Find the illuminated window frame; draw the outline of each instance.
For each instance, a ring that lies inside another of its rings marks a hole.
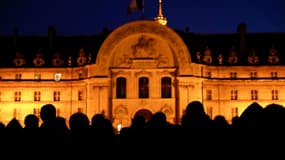
[[[171,90],[172,90],[171,82],[171,78],[169,77],[163,77],[161,80],[161,98],[171,98],[172,96]]]
[[[258,91],[256,90],[251,90],[251,100],[258,100]]]
[[[54,96],[54,101],[60,101],[60,92],[58,91],[54,91],[54,95],[53,98]]]
[[[206,100],[212,100],[212,90],[206,90]]]
[[[21,80],[22,78],[22,74],[20,73],[16,73],[15,78],[17,80]]]
[[[20,102],[21,100],[21,92],[20,91],[16,91],[15,93],[14,91],[14,101],[16,102]]]
[[[256,71],[252,71],[251,73],[250,71],[250,78],[254,79],[257,78],[257,72]]]
[[[34,75],[34,79],[37,80],[41,80],[41,74],[39,73],[35,73]]]
[[[39,91],[35,91],[34,94],[34,101],[40,101],[41,99],[41,92]]]
[[[230,72],[230,78],[232,79],[236,79],[237,77],[237,72]]]
[[[231,100],[238,100],[238,91],[236,90],[231,90]]]
[[[272,92],[272,100],[279,100],[278,91],[279,90],[272,90],[271,94]]]
[[[83,92],[82,91],[78,91],[78,101],[83,101]]]
[[[277,78],[277,74],[278,76],[277,72],[271,72],[271,78]]]

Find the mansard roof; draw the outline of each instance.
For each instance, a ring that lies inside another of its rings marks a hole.
[[[59,53],[64,61],[63,67],[67,65],[67,60],[70,55],[73,59],[73,65],[76,65],[76,60],[79,55],[80,50],[82,47],[87,54],[92,53],[92,62],[95,63],[95,58],[100,46],[109,33],[110,32],[104,32],[94,35],[89,35],[61,36],[57,35],[53,42],[50,42],[49,36],[23,36],[19,35],[16,39],[16,44],[14,36],[0,36],[0,67],[14,67],[13,60],[15,57],[16,53],[21,53],[27,61],[26,65],[23,67],[34,67],[33,60],[36,56],[37,51],[43,53],[43,59],[47,62],[42,67],[51,67],[53,66],[51,62],[53,57],[55,53]]]
[[[202,58],[204,56],[204,52],[207,48],[211,50],[212,63],[208,65],[233,65],[226,62],[226,60],[229,56],[230,49],[234,48],[237,53],[238,61],[235,65],[250,65],[247,61],[248,55],[254,50],[256,54],[259,58],[259,62],[253,65],[269,65],[268,60],[269,51],[273,46],[277,51],[277,53],[280,58],[280,62],[277,64],[285,65],[285,33],[250,33],[242,34],[238,32],[229,34],[205,34],[195,33],[183,30],[179,30],[175,29],[176,33],[182,38],[190,51],[192,62],[197,63],[205,63],[202,61],[198,61],[196,54],[200,50]],[[53,40],[48,36],[23,36],[19,35],[5,36],[0,36],[0,67],[14,67],[13,60],[18,52],[23,54],[27,62],[23,67],[34,67],[33,60],[37,52],[42,52],[44,58],[46,62],[42,67],[51,67],[53,66],[51,62],[55,52],[59,52],[64,60],[64,66],[67,66],[67,60],[70,55],[73,59],[73,66],[76,66],[76,60],[79,55],[79,51],[82,47],[87,54],[91,54],[92,58],[92,63],[95,63],[98,51],[103,42],[111,32],[109,31],[105,31],[94,35],[68,36],[63,36],[57,35]],[[223,58],[223,63],[219,64],[218,57],[220,53]],[[241,47],[245,47],[242,50]]]
[[[234,48],[238,55],[239,61],[236,65],[249,65],[247,59],[251,51],[254,50],[260,59],[260,63],[255,64],[258,65],[270,65],[267,61],[270,49],[275,48],[277,51],[277,53],[281,60],[279,64],[285,65],[285,33],[246,33],[245,38],[245,45],[244,52],[241,52],[240,47],[241,42],[240,37],[240,33],[224,34],[200,34],[188,32],[181,30],[175,31],[180,35],[188,47],[191,54],[192,61],[197,63],[196,52],[199,51],[203,54],[207,47],[211,50],[213,61],[213,65],[218,65],[218,55],[222,54],[225,61],[229,57],[229,53],[232,48]],[[223,65],[231,65],[225,62]]]

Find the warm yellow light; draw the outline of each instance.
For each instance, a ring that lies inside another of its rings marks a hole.
[[[117,127],[117,131],[119,134],[122,128],[122,124],[118,124]]]

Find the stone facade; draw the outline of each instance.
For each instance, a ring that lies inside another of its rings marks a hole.
[[[160,24],[154,21],[141,20],[124,24],[110,33],[99,48],[95,62],[91,64],[91,56],[84,52],[84,48],[79,50],[80,55],[75,62],[79,65],[62,67],[63,61],[57,53],[53,62],[55,67],[39,67],[41,60],[41,54],[37,54],[35,61],[35,67],[22,67],[21,55],[17,54],[19,59],[14,61],[17,67],[5,68],[0,68],[1,79],[0,84],[0,121],[6,123],[15,117],[23,123],[24,117],[28,114],[33,113],[39,115],[40,106],[50,102],[56,106],[58,115],[64,117],[68,120],[70,115],[76,112],[86,113],[90,119],[95,113],[102,113],[113,121],[114,127],[121,123],[123,127],[130,125],[132,118],[137,114],[142,114],[146,117],[155,112],[162,111],[167,115],[167,120],[172,123],[180,123],[180,119],[189,101],[197,100],[203,102],[207,114],[212,118],[218,115],[224,115],[229,122],[232,118],[241,114],[245,108],[253,102],[257,102],[264,106],[271,103],[284,104],[285,94],[282,89],[285,83],[281,77],[285,77],[285,67],[281,65],[269,65],[253,66],[249,65],[235,66],[223,65],[223,61],[228,60],[219,53],[218,65],[212,65],[213,59],[210,48],[206,48],[203,59],[201,53],[197,54],[205,63],[192,62],[191,57],[190,48],[180,36],[172,28]],[[70,56],[67,64],[71,64]],[[234,57],[235,64],[238,59]],[[270,54],[272,59],[275,54]],[[121,95],[116,92],[121,91]]]

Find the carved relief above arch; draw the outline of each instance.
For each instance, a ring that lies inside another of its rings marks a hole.
[[[128,114],[128,110],[125,106],[121,105],[120,105],[116,107],[114,111],[116,117],[121,118],[126,117]]]
[[[157,68],[164,67],[177,67],[179,73],[183,72],[188,65],[191,61],[190,54],[187,47],[183,41],[176,32],[167,26],[163,26],[151,20],[141,20],[128,23],[117,28],[107,37],[102,45],[99,50],[98,55],[96,59],[96,63],[98,66],[98,72],[104,75],[109,75],[109,69],[112,68],[138,67],[133,64],[140,63],[139,67],[140,66],[142,67],[146,66],[151,68],[153,67]],[[145,65],[141,63],[149,63]]]
[[[172,116],[174,113],[173,109],[168,105],[166,104],[162,106],[160,110],[161,112],[165,113],[166,116]]]

